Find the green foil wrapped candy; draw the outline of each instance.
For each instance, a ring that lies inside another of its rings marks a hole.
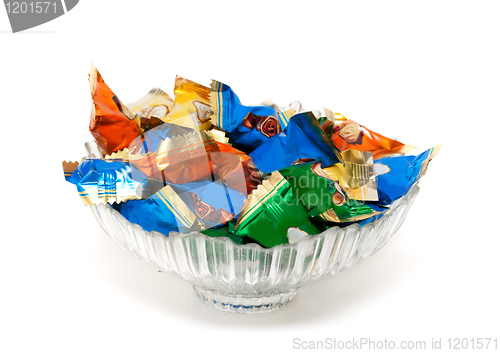
[[[320,162],[311,162],[290,166],[279,171],[287,180],[292,187],[296,200],[300,202],[306,210],[308,216],[314,220],[334,222],[338,223],[343,222],[352,222],[362,220],[371,217],[377,212],[365,204],[349,198],[345,192],[339,185],[337,181],[329,176],[321,167]]]
[[[278,172],[273,172],[260,186],[249,195],[247,203],[239,217],[234,232],[238,235],[243,237],[245,236],[267,248],[282,244],[292,243],[307,235],[317,234],[320,232],[310,221],[302,204],[296,200],[291,186],[283,176]]]

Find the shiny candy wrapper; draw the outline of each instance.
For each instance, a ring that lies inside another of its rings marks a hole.
[[[155,143],[160,138],[175,136],[175,132],[169,131],[174,129],[172,125],[178,126],[177,130],[184,128],[184,135],[191,130],[206,129],[210,128],[210,90],[206,87],[181,77],[176,77],[174,92],[176,97],[174,103],[169,95],[158,88],[154,88],[142,98],[126,106],[119,99],[104,82],[99,72],[92,66],[90,82],[92,101],[92,112],[90,126],[90,130],[102,150],[108,155],[126,148],[132,153],[146,153],[154,150]],[[153,129],[156,131],[148,135],[149,141],[144,141],[150,148],[145,151],[145,146],[141,143],[145,138],[144,133]],[[157,129],[165,122],[172,123],[168,127]]]
[[[222,154],[221,158],[216,159],[220,161],[217,167],[217,175],[224,180],[227,184],[240,191],[249,194],[260,185],[264,178],[265,174],[256,167],[251,157],[243,152],[236,149],[228,144],[217,142],[219,149]],[[241,179],[241,170],[244,175],[244,179]]]
[[[69,182],[76,185],[80,196],[85,205],[90,205],[102,203],[118,203],[130,200],[146,198],[155,193],[159,188],[163,187],[163,183],[148,179],[147,176],[128,163],[122,161],[93,159],[88,159],[79,163],[63,162],[63,167],[66,179]]]
[[[171,97],[166,93],[160,89],[155,87],[143,97],[138,100],[126,105],[132,113],[139,117],[144,124],[147,124],[149,119],[154,119],[158,125],[171,111],[174,103]]]
[[[160,181],[164,181],[164,178],[156,163],[156,157],[154,153],[140,154],[131,153],[127,148],[122,150],[103,157],[107,160],[120,160],[129,163],[142,172],[149,178],[154,179]]]
[[[301,159],[320,160],[323,168],[341,162],[342,164],[342,157],[339,151],[328,138],[312,113],[308,112],[295,115],[289,120],[288,125],[283,133],[276,135],[269,139],[257,149],[250,154],[255,164],[259,170],[269,173],[289,166]]]
[[[165,122],[172,123],[189,128],[200,129],[209,129],[211,125],[210,90],[209,88],[190,80],[177,76],[175,82],[174,92],[175,96],[174,104],[170,113],[163,119]]]
[[[207,229],[219,226],[224,224],[238,216],[241,212],[247,197],[246,193],[242,193],[227,186],[223,181],[219,179],[213,182],[208,180],[180,185],[171,185],[172,188],[196,216],[201,224],[203,229]]]
[[[211,128],[213,129],[209,130],[216,142],[217,141],[218,143],[229,144],[230,144],[229,138],[228,138],[226,133],[224,131],[215,129],[216,128]]]
[[[337,180],[339,184],[346,193],[349,198],[361,201],[378,201],[378,194],[377,189],[376,176],[389,171],[388,168],[380,164],[374,165],[371,152],[364,152],[351,149],[341,152],[344,164],[339,163],[322,169],[332,180]]]
[[[376,159],[389,155],[408,152],[416,147],[415,146],[407,145],[374,132],[359,124],[351,120],[348,120],[340,114],[333,114],[330,110],[325,109],[327,117],[322,126],[326,133],[331,133],[331,140],[336,147],[341,151],[352,149],[360,151],[369,151],[373,153],[373,158]]]
[[[177,135],[171,138],[160,139],[154,143],[158,146],[155,152],[144,154],[131,154],[127,149],[111,154],[105,158],[120,159],[129,162],[150,178],[174,184],[182,184],[202,180],[212,180],[221,179],[231,188],[247,193],[256,188],[263,178],[264,174],[257,169],[249,156],[227,144],[215,141],[211,132],[201,130],[182,135]],[[165,129],[170,124],[166,123],[161,128]],[[150,130],[146,135],[145,144],[148,140],[147,134],[154,131]],[[185,129],[180,126],[176,129]],[[150,149],[146,145],[145,150]]]
[[[432,158],[436,156],[442,146],[437,146],[415,156],[398,156],[382,158],[376,161],[376,164],[380,164],[388,167],[391,170],[387,173],[377,176],[378,193],[379,199],[379,204],[389,205],[394,201],[407,194],[415,183],[419,181],[422,176],[426,173],[428,164]]]
[[[231,138],[235,144],[242,146],[250,151],[260,146],[270,138],[279,133],[285,129],[291,116],[295,114],[295,111],[280,112],[271,107],[263,106],[246,106],[242,105],[239,99],[229,86],[213,80],[211,86],[211,108],[212,112],[211,123],[229,133]]]
[[[296,199],[303,204],[309,217],[316,220],[335,222],[346,222],[359,221],[370,217],[376,213],[373,209],[355,200],[349,198],[336,180],[329,177],[321,167],[319,162],[312,162],[292,166],[280,170],[280,173],[285,177],[292,187]]]
[[[149,198],[144,200],[132,200],[124,203],[111,205],[119,212],[130,222],[138,224],[144,229],[148,231],[156,231],[168,236],[171,231],[182,233],[202,229],[195,215],[171,187],[167,185]]]
[[[160,142],[154,154],[155,161],[156,165],[151,166],[151,172],[144,172],[147,174],[156,174],[158,169],[161,173],[160,180],[175,184],[182,184],[194,181],[209,179],[213,179],[214,172],[212,162],[211,153],[220,152],[216,142],[211,135],[203,131],[194,131],[187,134],[168,138]]]
[[[118,98],[105,83],[97,69],[92,66],[90,77],[89,76],[92,101],[92,105],[91,118],[89,128],[99,146],[107,155],[129,147],[132,141],[142,135],[142,131],[140,118],[135,116]]]
[[[356,223],[360,228],[367,224],[371,223],[378,219],[382,217],[388,209],[387,207],[377,205],[370,202],[369,206],[376,212],[371,217],[358,221],[350,222],[334,223],[326,221],[313,220],[313,224],[322,232],[327,230],[333,227],[340,227],[342,228],[350,226]]]
[[[156,193],[145,200],[132,201],[112,206],[131,222],[139,224],[144,229],[150,231],[157,231],[167,236],[172,231],[182,233],[205,230],[215,227],[219,227],[225,224],[241,212],[243,205],[246,200],[246,195],[229,188],[219,180],[215,182],[205,181],[179,185],[167,185]]]
[[[177,135],[170,138],[161,139],[155,152],[143,154],[134,154],[126,149],[110,155],[111,158],[121,158],[128,161],[150,178],[174,184],[183,184],[199,180],[212,179],[213,173],[213,168],[210,156],[210,153],[219,151],[217,144],[211,137],[202,131],[193,131],[184,135]],[[145,150],[150,150],[146,146]]]
[[[143,132],[146,132],[163,124],[164,124],[162,120],[161,120],[155,116],[150,117],[152,118],[143,118],[145,117],[140,118],[141,126],[141,130],[142,128]]]
[[[146,154],[150,152],[155,152],[158,148],[161,142],[167,139],[192,133],[197,130],[186,127],[181,126],[171,123],[162,123],[162,124],[146,130],[145,131],[142,136],[137,138],[132,142],[128,148],[129,151],[133,151],[137,154]],[[148,119],[148,122],[155,118]]]
[[[155,151],[144,153],[133,153],[127,148],[105,157],[107,159],[121,159],[129,162],[150,178],[170,183],[179,184],[210,178],[212,174],[212,167],[209,155],[211,151],[219,151],[216,142],[207,133],[183,127],[174,124],[166,123],[145,133],[145,139],[137,139],[131,146],[132,151]],[[184,134],[185,130],[189,132]]]
[[[291,186],[279,172],[274,172],[255,190],[249,195],[245,206],[237,221],[234,232],[237,235],[248,238],[267,248],[281,244],[292,243],[304,236],[319,233],[318,229],[311,223],[302,204],[296,200]]]
[[[168,138],[160,143],[155,153],[156,164],[163,175],[163,180],[176,184],[182,184],[200,180],[213,179],[214,171],[212,162],[211,153],[219,152],[218,145],[211,135],[203,131],[195,131],[185,135]]]

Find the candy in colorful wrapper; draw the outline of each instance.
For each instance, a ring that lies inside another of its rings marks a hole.
[[[129,201],[125,203],[113,205],[126,219],[133,223],[137,223],[147,231],[157,231],[167,236],[172,231],[183,233],[194,231],[199,231],[222,226],[232,219],[241,212],[246,197],[247,196],[225,186],[220,180],[215,182],[205,181],[179,185],[167,185],[156,193],[145,200]]]
[[[105,83],[96,68],[92,66],[90,77],[89,76],[92,101],[92,105],[91,118],[89,128],[100,148],[107,154],[121,150],[129,147],[130,143],[142,134],[140,119],[133,114],[118,98],[109,88]]]
[[[345,165],[338,163],[329,167],[323,168],[324,172],[332,179],[337,180],[339,184],[346,193],[349,198],[361,201],[378,201],[378,196],[376,178],[377,175],[389,171],[387,167],[380,165],[375,166],[373,162],[372,153],[353,150],[352,148],[341,153]]]
[[[211,128],[213,129],[209,130],[216,142],[226,144],[230,144],[229,139],[224,131],[215,129],[216,128]]]
[[[163,183],[148,179],[146,175],[128,163],[120,161],[95,159],[90,159],[77,163],[72,163],[62,162],[66,180],[71,183],[76,185],[80,196],[85,205],[90,205],[102,203],[118,203],[129,200],[140,199],[146,198],[153,194],[163,186]]]
[[[122,150],[105,156],[105,160],[120,160],[129,163],[146,175],[149,178],[161,181],[165,181],[162,173],[159,169],[156,163],[156,157],[154,153],[139,154],[135,153],[130,153],[128,149],[126,148]]]
[[[195,215],[171,187],[167,185],[149,198],[144,200],[133,200],[118,204],[111,205],[130,222],[138,224],[146,231],[156,231],[168,236],[171,231],[183,233],[202,229]]]
[[[217,144],[221,153],[221,158],[218,158],[219,164],[217,167],[217,175],[225,181],[229,185],[239,191],[249,194],[260,185],[264,177],[264,173],[258,170],[251,157],[244,153],[225,143],[217,142]],[[241,169],[244,175],[244,179],[241,178]]]
[[[202,130],[165,139],[160,142],[154,154],[157,168],[161,171],[163,180],[169,183],[178,184],[182,184],[198,180],[211,179],[214,173],[210,156],[212,152],[220,152],[217,144],[211,135]]]
[[[91,132],[101,148],[107,155],[127,148],[132,153],[146,153],[154,150],[159,138],[165,138],[177,135],[170,130],[175,130],[174,123],[178,130],[184,128],[183,133],[187,134],[191,130],[210,127],[210,92],[208,88],[180,77],[176,77],[175,90],[175,102],[173,102],[169,95],[158,88],[154,88],[144,97],[126,106],[120,101],[104,82],[98,71],[93,66],[90,81],[93,106],[90,127]],[[140,142],[146,137],[142,133],[152,130],[156,132],[149,134],[150,141],[144,141],[151,148],[147,151]],[[160,126],[165,122],[173,123],[166,127]]]
[[[70,178],[79,165],[81,163],[77,162],[69,162],[63,161],[62,164],[64,175],[66,181],[69,181]]]
[[[247,198],[245,193],[240,192],[227,186],[223,181],[219,179],[213,182],[208,180],[193,182],[181,185],[170,185],[176,193],[197,217],[202,225],[203,229],[207,229],[219,226],[226,223],[239,215]]]
[[[229,133],[234,143],[243,146],[249,150],[255,149],[272,137],[285,129],[291,116],[296,113],[292,110],[282,113],[272,108],[264,106],[246,106],[242,105],[239,99],[229,86],[214,80],[211,85],[211,108],[212,112],[211,123]]]
[[[155,155],[156,163],[163,176],[162,180],[176,184],[185,184],[193,181],[222,179],[226,185],[243,193],[253,190],[262,179],[263,175],[257,170],[250,157],[228,145],[216,142],[210,132],[201,130],[189,134],[164,140],[159,146]]]
[[[332,138],[333,130],[333,128],[334,125],[332,121],[326,117],[321,117],[317,119],[319,120],[318,121],[325,133],[331,141]]]
[[[229,145],[215,141],[210,131],[197,131],[193,131],[185,135],[178,135],[164,140],[160,138],[156,152],[144,154],[130,154],[127,149],[112,154],[105,158],[120,159],[129,162],[150,178],[174,184],[183,184],[200,180],[209,180],[222,179],[226,185],[243,193],[247,193],[254,189],[262,181],[263,173],[257,170],[250,157]],[[149,141],[147,134],[153,132],[153,129],[146,134],[144,145]],[[166,123],[159,128],[165,128],[170,125]],[[184,129],[182,126],[176,129]]]
[[[254,175],[250,169],[254,166],[249,159],[241,152],[239,153],[234,149],[216,142],[212,135],[209,131],[200,130],[184,135],[166,139],[160,143],[155,153],[156,164],[163,176],[163,180],[170,183],[179,184],[185,184],[193,181],[223,179],[226,185],[242,192],[246,192],[248,187],[254,188],[246,184],[245,173]],[[219,148],[223,146],[223,151]]]
[[[128,109],[141,119],[141,123],[148,124],[150,119],[155,120],[155,125],[159,125],[172,109],[173,105],[173,100],[169,95],[160,89],[155,87],[148,92],[145,96],[134,102],[127,104]]]
[[[168,123],[163,123],[163,120],[160,125],[149,129],[144,131],[143,136],[137,138],[132,142],[128,148],[129,151],[133,151],[136,153],[145,154],[149,152],[155,152],[158,148],[161,142],[172,137],[177,136],[185,135],[191,133],[196,130],[186,127],[180,126],[176,124]],[[155,119],[155,117],[153,117],[147,121],[149,122]],[[146,124],[146,129],[148,126]]]
[[[426,172],[429,161],[437,155],[442,145],[440,145],[415,156],[397,156],[381,158],[376,161],[376,165],[379,164],[387,166],[390,170],[388,173],[377,176],[377,184],[378,188],[379,204],[389,205],[395,200],[407,194],[412,187]]]
[[[186,127],[197,129],[208,129],[211,125],[211,120],[210,116],[211,112],[210,105],[210,90],[209,88],[192,81],[176,76],[174,91],[175,97],[174,104],[171,111],[163,120],[165,122],[172,123]]]
[[[328,119],[323,123],[323,129],[327,132],[332,130],[331,139],[334,144],[340,151],[344,151],[348,149],[352,149],[362,151],[372,151],[374,160],[392,154],[405,153],[415,148],[415,146],[407,145],[374,132],[359,124],[351,120],[348,120],[340,114],[336,113],[334,114],[329,110],[324,108]]]
[[[152,118],[140,118],[141,126],[141,130],[142,128],[143,132],[146,132],[159,126],[163,124],[164,124],[162,120],[154,116],[150,117]]]
[[[274,172],[266,179],[250,194],[243,210],[238,218],[234,233],[240,236],[249,238],[267,248],[277,245],[289,243],[295,241],[300,237],[319,233],[318,229],[311,223],[302,204],[296,200],[291,186],[283,176],[278,172]]]
[[[290,166],[295,162],[301,159],[321,160],[322,166],[326,167],[342,161],[342,157],[337,149],[328,138],[322,129],[314,115],[310,112],[297,114],[290,119],[287,127],[283,133],[274,136],[268,140],[250,154],[255,164],[259,170],[268,173]]]
[[[375,211],[374,215],[370,217],[360,221],[351,222],[333,223],[325,221],[319,221],[316,219],[311,222],[322,232],[327,230],[333,227],[338,227],[342,228],[347,227],[353,224],[355,224],[361,227],[374,221],[381,218],[385,213],[388,209],[387,207],[379,206],[370,202],[369,206]]]
[[[308,216],[318,220],[333,222],[346,222],[357,221],[371,217],[375,212],[373,209],[355,200],[349,198],[339,185],[337,181],[328,176],[321,167],[320,162],[311,162],[288,167],[280,170],[281,175],[285,177],[292,187],[296,199],[303,204]]]

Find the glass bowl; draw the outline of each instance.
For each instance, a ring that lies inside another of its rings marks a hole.
[[[144,231],[139,225],[130,223],[122,215],[107,204],[91,205],[92,211],[105,232],[123,248],[127,250],[139,260],[147,262],[160,271],[169,273],[192,284],[198,297],[210,306],[226,312],[246,314],[265,313],[279,308],[289,303],[294,297],[298,288],[333,275],[359,263],[364,259],[378,251],[400,227],[420,189],[416,184],[407,195],[394,202],[386,213],[380,219],[360,227],[356,224],[342,228],[334,227],[318,235],[308,236],[293,244],[280,245],[266,250],[257,244],[236,245],[229,238],[223,237],[213,238],[197,232],[182,234],[172,232],[169,237],[160,233]]]

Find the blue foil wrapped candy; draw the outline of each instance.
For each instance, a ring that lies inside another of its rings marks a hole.
[[[322,167],[326,167],[338,163],[343,163],[342,157],[339,151],[330,140],[319,124],[314,114],[309,112],[294,115],[289,121],[285,131],[272,137],[249,155],[253,160],[259,170],[269,173],[290,166],[300,159],[316,160],[317,161],[321,160]]]
[[[182,233],[193,231],[199,231],[220,226],[235,218],[240,213],[247,196],[228,187],[220,181],[213,182],[205,179],[205,181],[187,183],[182,185],[169,184],[146,200],[132,200],[125,203],[113,204],[112,207],[119,211],[129,222],[138,224],[147,231],[156,231],[168,236],[171,231]]]
[[[290,117],[296,113],[293,109],[285,112],[281,112],[273,108],[265,106],[246,106],[242,105],[238,97],[229,86],[214,80],[211,85],[211,108],[213,113],[211,117],[212,123],[230,134],[230,137],[236,145],[242,146],[250,152],[261,145],[273,136],[279,133],[287,127]]]
[[[171,231],[184,233],[189,231],[196,223],[196,217],[176,194],[168,185],[147,199],[145,200],[133,200],[123,203],[111,205],[115,209],[130,222],[138,224],[146,231],[156,231],[168,236]]]
[[[193,182],[180,185],[171,185],[172,187],[189,208],[198,218],[204,229],[217,227],[237,217],[242,211],[244,203],[247,198],[247,195],[228,186],[221,180],[217,180],[213,182],[208,179],[203,181]]]
[[[165,184],[150,179],[143,173],[132,165],[126,162],[115,160],[88,159],[78,163],[63,163],[66,181],[76,185],[80,196],[85,205],[92,205],[97,203],[120,202],[128,200],[147,198],[154,193]]]
[[[398,156],[381,158],[376,160],[374,164],[379,164],[387,166],[391,170],[387,173],[376,176],[379,200],[378,204],[383,205],[388,205],[407,194],[413,185],[425,174],[429,161],[436,156],[441,146],[437,146],[415,156]]]

